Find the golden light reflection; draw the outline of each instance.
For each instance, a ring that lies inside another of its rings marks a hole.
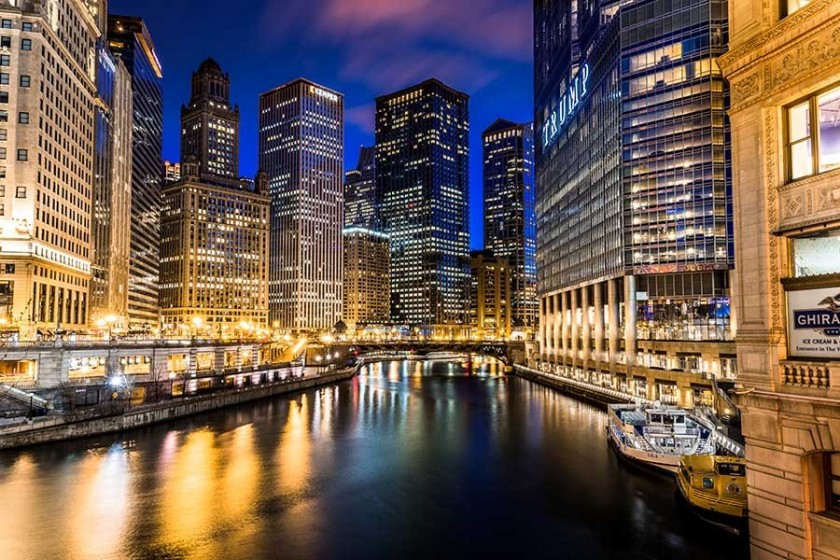
[[[231,440],[220,446],[228,450],[228,461],[222,482],[221,510],[227,521],[234,523],[242,516],[248,513],[256,497],[258,485],[260,467],[259,460],[254,448],[254,430],[253,423],[239,427],[229,434]]]
[[[74,514],[67,517],[69,546],[66,551],[66,558],[99,558],[120,557],[122,539],[125,533],[132,501],[130,494],[131,476],[131,454],[120,446],[115,446],[103,454],[89,454],[75,466],[71,490],[70,503],[74,504]],[[97,528],[95,539],[90,535],[93,528]]]
[[[285,428],[282,432],[278,452],[278,478],[279,488],[283,493],[300,491],[304,489],[311,470],[311,443],[308,427],[310,410],[308,395],[302,394],[299,401],[294,400],[289,403],[289,412]]]
[[[187,435],[179,451],[174,455],[172,463],[163,480],[161,522],[163,530],[161,536],[164,544],[177,546],[186,543],[194,543],[211,524],[215,504],[215,478],[219,460],[218,451],[214,444],[215,436],[210,430],[206,429]]]
[[[31,534],[32,527],[36,527],[40,517],[39,504],[31,498],[39,495],[36,474],[37,468],[31,456],[25,455],[18,460],[6,471],[2,473],[4,481],[0,486],[0,504],[20,504],[24,506],[14,508],[13,515],[3,515],[3,521],[0,525],[0,540],[3,556],[10,558],[25,558],[31,551],[31,544],[20,538],[21,535]]]

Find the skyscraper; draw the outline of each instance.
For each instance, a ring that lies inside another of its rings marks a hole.
[[[74,1],[58,0],[50,3],[26,2],[19,6],[0,5],[0,25],[3,29],[0,62],[0,251],[0,318],[20,332],[21,338],[31,338],[39,331],[85,329],[88,323],[92,252],[91,227],[93,192],[96,47],[101,31],[85,7]]]
[[[346,172],[345,179],[344,203],[345,211],[345,227],[357,227],[375,230],[380,229],[379,209],[376,194],[375,147],[361,147],[357,167]]]
[[[471,289],[469,298],[470,304],[470,324],[473,330],[472,336],[478,340],[491,339],[508,339],[512,331],[512,269],[507,259],[495,256],[491,250],[471,251]]]
[[[727,24],[726,0],[688,0],[670,5],[649,0],[627,3],[604,0],[593,2],[535,3],[535,77],[537,200],[537,258],[541,304],[540,337],[542,358],[546,366],[564,374],[579,375],[638,396],[685,404],[708,397],[708,390],[698,388],[699,374],[733,376],[735,363],[730,322],[730,271],[733,261],[730,163],[729,159],[728,90],[715,61],[726,50]]]
[[[389,235],[391,243],[391,317],[393,321],[418,325],[464,324],[470,275],[468,218],[467,213],[469,176],[469,119],[468,96],[433,78],[410,88],[376,98],[376,185],[381,197],[381,211],[384,231]]]
[[[109,327],[124,329],[128,324],[128,302],[130,243],[131,207],[132,152],[133,122],[131,77],[121,60],[114,58],[104,42],[100,41],[97,47],[97,69],[96,82],[99,101],[95,110],[95,144],[92,227],[91,236],[93,245],[92,276],[90,287],[90,319],[93,324],[108,317]]]
[[[344,202],[345,208],[344,251],[344,299],[343,319],[351,330],[363,325],[388,323],[390,319],[390,245],[388,235],[381,232],[380,202],[377,198],[375,164],[375,148],[362,146],[356,168],[346,172]]]
[[[390,243],[387,235],[373,230],[359,227],[346,227],[344,231],[344,300],[343,319],[351,331],[361,325],[389,323],[390,311],[390,280],[389,276],[390,266]]]
[[[233,181],[228,184],[208,183],[201,180],[198,162],[190,155],[182,160],[183,175],[179,181],[163,187],[163,208],[161,220],[161,318],[164,331],[171,334],[231,337],[250,336],[258,329],[268,327],[268,261],[269,201],[266,175],[260,174],[256,181]]]
[[[108,45],[111,52],[122,61],[131,77],[133,117],[130,244],[128,306],[129,322],[133,327],[145,329],[157,326],[159,321],[159,263],[162,157],[163,106],[161,85],[162,71],[150,34],[143,20],[135,17],[112,15],[108,19]]]
[[[344,222],[343,171],[343,95],[304,79],[298,79],[261,95],[259,125],[259,166],[268,174],[271,205],[270,320],[279,323],[280,328],[297,331],[315,329],[330,329],[342,318],[343,260],[342,227]]]
[[[193,76],[190,109],[182,113],[182,146],[191,153],[181,154],[181,179],[163,187],[163,208],[161,220],[161,314],[164,331],[222,336],[243,336],[268,325],[268,262],[269,202],[267,176],[261,172],[255,181],[227,176],[225,169],[232,171],[238,168],[238,162],[216,157],[220,154],[238,154],[238,146],[229,144],[226,133],[237,128],[233,122],[221,123],[217,109],[230,107],[228,76],[211,60],[207,60]],[[213,133],[201,133],[209,125]],[[205,138],[196,145],[195,138]],[[200,153],[193,152],[198,144]]]
[[[192,95],[188,104],[181,107],[181,159],[191,156],[197,159],[201,180],[208,182],[213,182],[239,179],[239,158],[238,147],[239,125],[239,107],[230,105],[230,79],[215,60],[208,57],[192,75]]]
[[[511,290],[510,308],[514,324],[529,331],[536,326],[538,317],[538,304],[536,294],[536,226],[534,176],[533,127],[530,123],[519,125],[500,118],[488,127],[482,135],[484,155],[484,246],[497,257],[505,259],[510,266]]]

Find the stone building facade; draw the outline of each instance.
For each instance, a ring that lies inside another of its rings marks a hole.
[[[840,2],[829,0],[770,2],[759,0],[730,1],[730,50],[719,63],[732,88],[731,119],[735,209],[736,277],[732,285],[739,375],[738,404],[741,409],[747,446],[751,545],[753,558],[840,558],[840,392],[835,378],[840,372],[840,121]]]
[[[101,31],[85,5],[76,0],[60,0],[48,3],[30,1],[0,2],[0,171],[0,325],[10,325],[23,339],[54,330],[82,330],[88,326],[92,254],[91,225],[93,190],[94,122],[96,54],[95,47]]]

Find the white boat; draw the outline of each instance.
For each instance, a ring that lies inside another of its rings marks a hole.
[[[716,450],[711,431],[702,425],[687,411],[679,408],[656,405],[644,407],[626,404],[609,405],[608,437],[619,453],[626,458],[674,473],[678,471],[681,455],[714,454]]]

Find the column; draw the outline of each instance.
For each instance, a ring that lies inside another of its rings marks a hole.
[[[554,351],[555,363],[559,363],[562,359],[561,348],[561,342],[560,342],[563,317],[560,304],[561,296],[560,294],[555,294],[551,296],[555,312],[555,319],[552,331],[553,340],[552,344]]]
[[[546,298],[544,297],[539,300],[539,318],[538,333],[539,353],[541,357],[547,355],[546,346],[547,319],[548,319],[546,311]]]
[[[579,336],[579,325],[577,317],[577,311],[579,306],[578,301],[578,289],[576,288],[571,290],[570,299],[571,297],[570,312],[571,340],[572,365],[576,365],[578,362]]]
[[[603,361],[604,318],[603,299],[603,285],[599,283],[593,286],[594,294],[593,293],[594,309],[594,328],[595,350],[595,361]]]
[[[583,362],[588,364],[591,357],[591,336],[590,311],[590,296],[589,298],[590,286],[581,288],[581,309],[582,311],[581,318]]]
[[[634,363],[637,351],[636,328],[637,308],[636,291],[636,278],[632,275],[624,276],[624,282],[625,300],[624,304],[625,308],[625,327],[624,331],[625,343],[626,362],[628,367],[628,375]]]
[[[609,358],[610,364],[615,364],[619,349],[619,329],[620,325],[619,316],[618,287],[618,279],[610,279],[607,284],[608,292],[607,298],[608,300],[608,320],[609,324],[608,343]]]
[[[565,364],[569,354],[569,331],[570,327],[569,314],[569,296],[568,292],[563,292],[560,294],[561,308],[561,316],[562,320],[561,329],[561,340],[562,356]]]

